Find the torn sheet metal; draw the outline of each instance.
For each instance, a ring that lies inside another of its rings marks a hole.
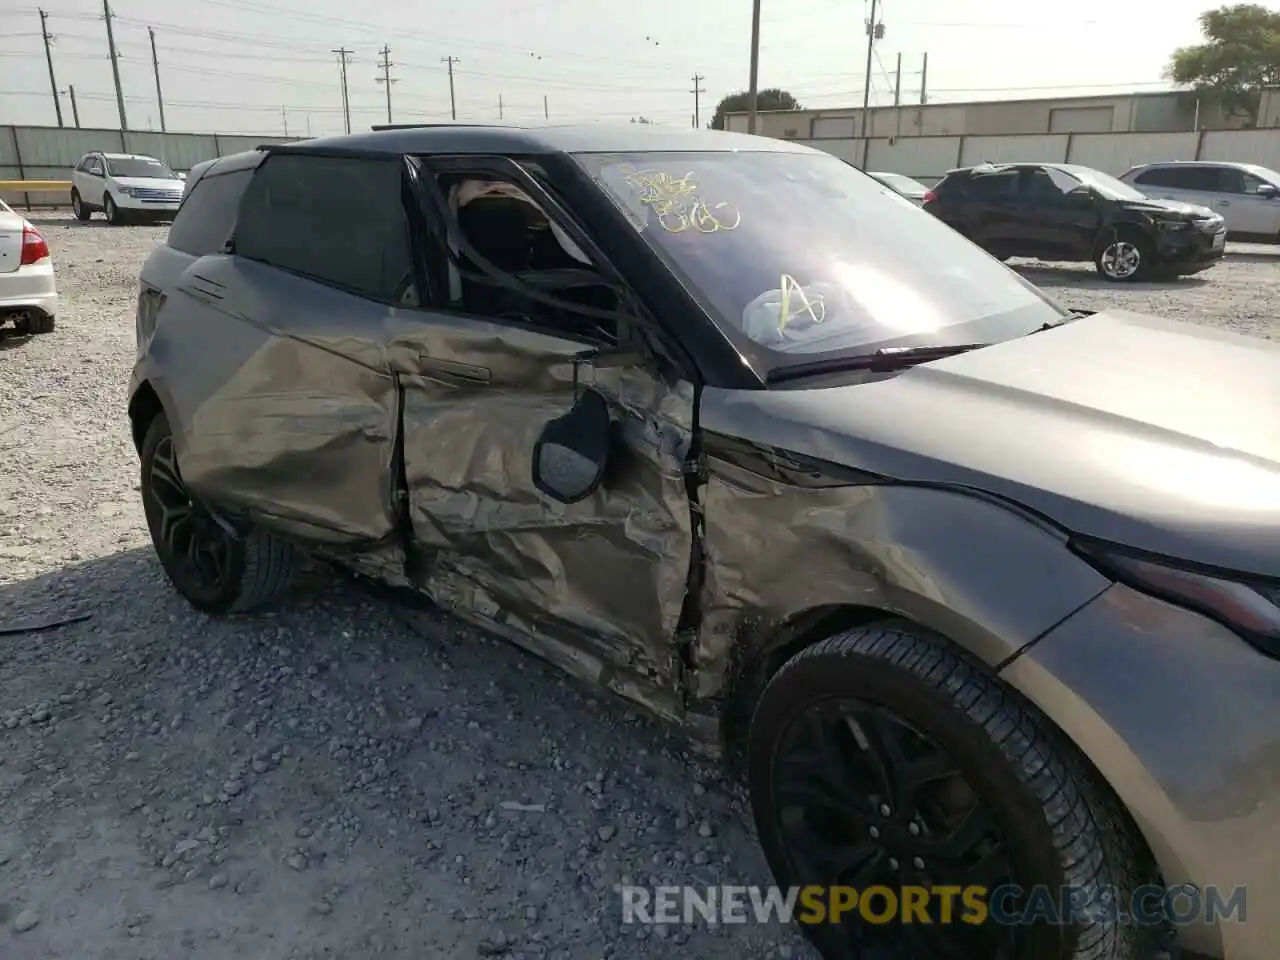
[[[574,673],[611,686],[623,681],[609,677],[617,669],[652,678],[670,678],[676,670],[673,641],[686,593],[692,544],[691,516],[682,467],[691,437],[693,390],[688,383],[668,391],[655,377],[639,369],[582,370],[581,388],[593,387],[609,400],[618,436],[611,465],[601,488],[584,502],[567,506],[550,501],[534,488],[532,454],[544,425],[569,410],[574,398],[572,355],[583,346],[528,331],[471,322],[464,327],[433,326],[431,343],[392,342],[391,353],[404,389],[404,461],[414,539],[429,560],[422,587],[445,609],[531,634],[548,648],[541,651]],[[451,376],[448,365],[462,361],[485,370],[483,384]],[[562,642],[578,648],[575,653],[554,650]]]

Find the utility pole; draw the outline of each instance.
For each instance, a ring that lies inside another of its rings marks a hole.
[[[900,107],[901,101],[902,59],[902,54],[900,51],[897,56],[897,63],[895,75],[894,97],[895,117],[895,137],[900,135],[901,117],[901,111]]]
[[[74,85],[69,85],[68,89],[68,93],[72,111],[74,125],[77,129],[81,127],[75,93]]]
[[[282,105],[281,110],[281,114],[283,133],[284,137],[288,137],[288,124],[286,107]]]
[[[55,76],[51,52],[51,42],[54,38],[47,32],[47,12],[42,8],[38,10],[41,23],[41,30],[48,68],[50,83],[54,101],[57,123],[60,128],[64,126],[62,111]]]
[[[928,57],[927,52],[924,52],[922,62],[921,81],[920,104],[924,106],[927,102],[927,71]]]
[[[861,132],[860,136],[863,142],[863,156],[861,169],[865,171],[868,157],[868,131],[869,109],[872,80],[872,65],[875,40],[878,32],[882,35],[883,31],[877,31],[877,0],[871,0],[870,16],[866,24],[867,38],[867,46],[864,85],[864,93],[863,106],[861,114]]]
[[[391,76],[390,71],[393,64],[390,59],[390,50],[389,45],[385,45],[380,52],[382,59],[377,65],[382,71],[382,76],[374,78],[377,82],[385,85],[387,123],[392,124],[391,85],[399,81]]]
[[[167,131],[164,110],[163,99],[156,47],[154,30],[148,26],[149,36],[152,56],[160,123],[162,133]]]
[[[451,115],[453,120],[457,120],[454,78],[454,64],[461,62],[452,56],[448,56],[441,59],[441,62],[446,63],[448,68],[451,109]]]
[[[498,95],[498,104],[499,118],[500,120],[504,119],[504,110],[503,97],[500,92]]]
[[[694,108],[693,125],[696,130],[700,125],[700,95],[706,91],[700,85],[701,81],[706,77],[695,73],[693,76],[693,88],[690,92],[694,95]]]
[[[330,51],[339,57],[341,68],[341,98],[344,121],[345,132],[350,134],[351,130],[347,72],[347,68],[352,52],[343,47]]]
[[[117,103],[120,128],[122,132],[128,132],[128,127],[124,99],[119,68],[119,58],[114,39],[112,23],[113,16],[109,4],[109,0],[103,0],[104,16]]]
[[[547,95],[544,95],[544,119],[549,119],[549,112],[548,99]]]
[[[750,68],[748,97],[749,101],[748,128],[747,133],[756,134],[758,109],[758,77],[760,38],[761,0],[753,0],[751,36]]]

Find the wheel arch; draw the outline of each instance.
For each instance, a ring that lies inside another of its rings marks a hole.
[[[128,410],[132,439],[137,453],[141,454],[143,444],[148,428],[157,415],[166,411],[159,395],[149,380],[144,380],[135,390],[130,399]]]

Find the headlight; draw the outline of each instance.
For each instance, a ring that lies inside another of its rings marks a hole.
[[[134,189],[130,187],[125,187],[117,187],[118,192],[123,195],[131,197],[134,196]]]
[[[1268,655],[1280,658],[1280,583],[1244,576],[1209,574],[1174,566],[1164,561],[1137,557],[1104,546],[1075,540],[1072,545],[1079,554],[1104,573],[1141,591],[1187,608],[1193,609],[1225,625]]]

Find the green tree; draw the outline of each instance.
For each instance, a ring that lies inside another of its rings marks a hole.
[[[1165,74],[1179,84],[1192,85],[1203,95],[1219,104],[1227,115],[1246,118],[1251,127],[1257,124],[1262,88],[1280,85],[1280,12],[1255,4],[1235,4],[1203,12],[1198,19],[1206,42],[1175,50]]]
[[[803,109],[800,103],[787,91],[777,88],[770,88],[757,91],[757,107],[758,111],[773,110],[798,110]],[[750,101],[749,92],[743,91],[726,96],[717,105],[711,125],[713,129],[726,130],[726,115],[730,113],[745,112],[750,109]]]

